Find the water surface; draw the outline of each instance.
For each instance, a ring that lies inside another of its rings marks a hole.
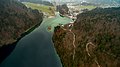
[[[44,20],[41,25],[29,34],[22,38],[17,44],[15,48],[11,54],[0,64],[0,67],[62,67],[62,65],[60,61],[60,59],[55,50],[54,45],[52,41],[52,37],[54,29],[54,27],[60,24],[66,24],[72,21],[71,19],[63,17],[61,17],[58,15],[54,18],[44,19]],[[51,26],[52,27],[51,31],[49,31],[47,30],[48,26]]]

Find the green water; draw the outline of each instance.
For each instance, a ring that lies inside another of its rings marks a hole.
[[[0,67],[62,67],[62,65],[60,59],[55,50],[54,45],[52,41],[52,36],[54,32],[54,27],[60,24],[66,24],[72,21],[71,19],[64,17],[60,17],[58,13],[56,13],[56,17],[52,18],[50,18],[44,19],[44,20],[41,25],[29,34],[22,38],[17,44],[15,48],[11,54],[0,64]],[[47,28],[49,27],[50,25],[52,29],[49,32]]]

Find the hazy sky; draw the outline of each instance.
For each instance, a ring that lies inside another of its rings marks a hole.
[[[66,1],[64,2],[69,1],[90,1],[88,2],[95,1],[120,1],[120,0],[46,0],[49,1]]]

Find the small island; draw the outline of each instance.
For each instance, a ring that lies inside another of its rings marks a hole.
[[[51,31],[52,27],[50,26],[48,26],[47,29],[49,31]]]

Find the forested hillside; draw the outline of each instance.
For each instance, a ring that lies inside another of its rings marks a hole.
[[[19,2],[12,0],[0,0],[0,46],[10,44],[16,41],[16,39],[20,37],[20,35],[26,31],[26,30],[39,23],[41,23],[42,19],[42,15],[44,14],[40,13],[38,12],[40,11],[36,10],[28,9],[26,6]]]
[[[63,15],[68,14],[69,10],[69,9],[66,4],[62,4],[64,5],[58,5],[56,9],[58,12],[59,10],[59,13]]]
[[[29,9],[24,5],[21,3],[17,1],[13,0],[0,0],[0,63],[10,54],[16,45],[16,44],[21,38],[29,33],[38,26],[40,25],[43,19],[43,13],[42,13],[37,10],[33,10],[29,8]]]
[[[96,9],[89,11],[83,13],[78,15],[73,27],[72,31],[75,35],[75,46],[74,48],[73,41],[73,36],[70,31],[67,31],[60,27],[56,27],[54,36],[53,37],[53,41],[56,49],[61,59],[61,61],[63,65],[63,67],[119,67],[120,65],[120,8],[104,8],[106,9],[100,8],[96,8]],[[75,51],[75,52],[72,51],[76,50]],[[74,54],[74,59],[73,57]]]

